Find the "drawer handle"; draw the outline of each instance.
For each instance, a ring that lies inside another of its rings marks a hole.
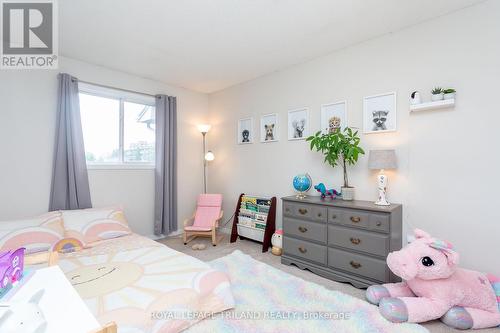
[[[330,218],[335,219],[337,218],[337,215],[331,215],[333,216]]]
[[[300,214],[304,215],[307,214],[308,210],[307,212],[307,209],[301,208],[298,210]]]
[[[317,214],[318,217],[322,217],[322,214],[320,213]]]
[[[307,232],[308,229],[305,227],[301,226],[297,228],[299,229],[298,230],[303,233]]]
[[[305,253],[307,252],[307,249],[302,247],[300,247],[298,248],[300,252],[304,254]]]
[[[361,239],[357,238],[355,238],[351,237],[350,239],[351,243],[355,245],[359,245],[361,243]]]
[[[359,217],[351,216],[350,219],[353,223],[359,223],[361,221],[361,217]]]
[[[355,269],[358,269],[363,266],[359,263],[352,261],[350,261],[350,265]]]
[[[376,224],[377,227],[380,227],[382,224],[382,222],[378,221]]]

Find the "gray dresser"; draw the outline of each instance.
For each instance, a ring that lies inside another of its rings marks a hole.
[[[386,257],[389,252],[401,249],[402,243],[402,206],[394,203],[390,206],[379,206],[367,201],[349,201],[325,199],[315,196],[310,196],[302,200],[292,196],[283,198],[283,229],[284,233],[282,263],[288,265],[294,264],[302,269],[307,269],[317,274],[336,281],[349,282],[356,287],[361,288],[374,284],[400,281],[388,268],[385,261]]]

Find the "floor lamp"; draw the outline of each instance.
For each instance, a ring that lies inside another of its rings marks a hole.
[[[203,137],[203,152],[204,162],[203,171],[203,175],[204,193],[207,193],[207,173],[206,175],[207,164],[209,161],[213,161],[215,157],[213,153],[214,152],[208,151],[207,153],[206,148],[206,135],[211,128],[211,125],[205,124],[200,124],[199,126],[198,124],[198,129],[201,133]]]

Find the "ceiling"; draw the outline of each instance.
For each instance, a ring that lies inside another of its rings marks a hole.
[[[201,92],[210,93],[332,52],[336,50],[440,16],[485,0],[260,0],[59,0],[60,55],[65,56]]]

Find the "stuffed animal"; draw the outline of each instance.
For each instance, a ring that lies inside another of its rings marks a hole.
[[[282,253],[282,244],[283,230],[281,229],[277,229],[279,230],[276,230],[272,237],[271,242],[273,246],[272,245],[272,250],[271,252],[275,255],[280,256]]]
[[[338,192],[334,189],[327,190],[325,185],[322,183],[319,184],[314,186],[315,189],[320,193],[321,193],[321,198],[324,199],[328,196],[332,198],[330,199],[335,199],[338,195],[339,197],[339,192]]]
[[[26,302],[21,302],[1,304],[0,309],[7,308],[0,317],[0,332],[32,333],[45,333],[47,325],[44,315],[38,304],[44,293],[43,289],[37,292]]]
[[[415,240],[401,250],[389,254],[387,258],[387,264],[393,273],[402,278],[405,282],[371,286],[366,290],[366,297],[369,302],[379,305],[380,313],[388,320],[394,322],[411,322],[416,323],[439,319],[447,325],[457,329],[475,329],[493,327],[500,325],[500,279],[493,276],[474,271],[458,268],[459,255],[450,243],[432,237],[424,231],[415,229]]]

